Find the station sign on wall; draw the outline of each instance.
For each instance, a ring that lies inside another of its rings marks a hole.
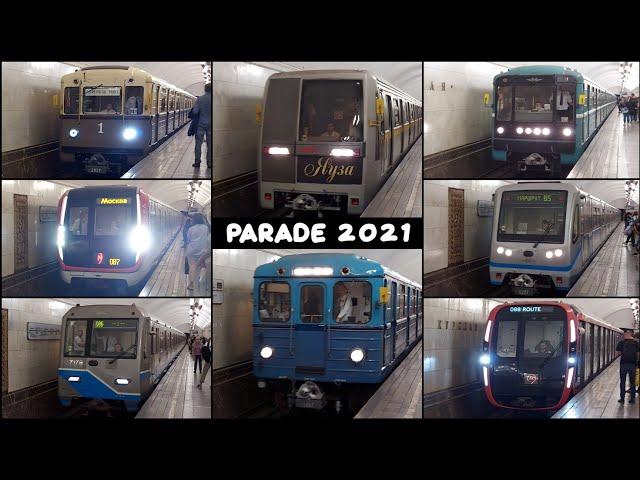
[[[40,223],[48,223],[57,221],[57,206],[39,206],[39,219]]]
[[[46,323],[32,322],[27,322],[27,340],[59,340],[61,337],[61,325],[50,324]]]
[[[224,281],[221,279],[214,279],[213,283],[212,294],[212,304],[222,304],[224,297]]]

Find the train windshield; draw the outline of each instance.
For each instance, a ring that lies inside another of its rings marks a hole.
[[[64,114],[79,114],[79,87],[66,87],[64,90]]]
[[[64,355],[68,357],[77,356],[85,356],[86,346],[87,324],[87,320],[67,320],[65,332],[64,347]]]
[[[565,341],[566,319],[566,313],[562,308],[548,305],[516,305],[501,309],[496,317],[497,329],[495,340],[495,350],[498,357],[507,358],[519,357],[533,359],[538,358],[542,359],[559,357],[562,353]]]
[[[336,323],[347,324],[363,324],[368,323],[371,319],[371,294],[372,288],[370,282],[360,281],[342,281],[335,284],[333,292],[333,316]]]
[[[353,80],[304,80],[303,84],[300,117],[299,140],[303,141],[324,142],[360,142],[363,138],[362,82]]]
[[[551,122],[553,119],[553,112],[552,108],[554,92],[554,85],[515,85],[514,117],[515,121],[522,122]]]
[[[121,113],[122,100],[121,95],[121,87],[117,86],[112,86],[108,87],[102,86],[84,87],[83,92],[83,113],[117,114]]]
[[[136,358],[137,346],[138,319],[94,319],[90,321],[91,323],[91,329],[90,356],[98,357]]]
[[[117,236],[129,232],[133,226],[135,220],[134,216],[135,212],[131,207],[133,199],[129,198],[117,199],[125,202],[123,203],[105,204],[101,203],[104,199],[98,197],[95,214],[94,236]]]
[[[259,294],[259,317],[262,322],[280,322],[284,323],[289,321],[291,308],[291,293],[289,284],[285,282],[265,282],[260,285]]]
[[[321,323],[324,318],[324,287],[321,285],[304,285],[301,289],[300,299],[301,305],[301,319],[303,323]]]
[[[527,242],[564,243],[564,232],[567,191],[542,190],[530,191],[503,191],[498,225],[497,242]]]

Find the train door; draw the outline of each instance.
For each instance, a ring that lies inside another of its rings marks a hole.
[[[400,98],[399,102],[399,106],[400,128],[400,156],[404,152],[406,148],[407,136],[405,132],[406,115],[404,102]]]
[[[14,247],[14,272],[19,272],[28,269],[28,239],[29,235],[28,226],[28,198],[26,195],[14,194],[13,197],[14,206],[13,210],[14,216],[14,233],[13,237]]]
[[[149,333],[150,329],[150,318],[146,316],[143,320],[142,331],[140,346],[142,354],[140,360],[140,390],[143,394],[150,388],[152,380],[151,369],[151,337]]]
[[[299,283],[298,292],[298,306],[299,318],[294,319],[295,328],[294,339],[294,345],[297,363],[296,370],[311,375],[316,374],[321,376],[324,372],[327,355],[327,323],[329,319],[325,318],[326,307],[325,288],[321,283]]]
[[[385,127],[384,131],[385,139],[385,160],[384,158],[385,171],[390,170],[393,164],[393,123],[392,112],[393,112],[390,94],[385,95],[385,106],[384,119]]]
[[[397,283],[394,281],[392,281],[391,286],[391,321],[392,343],[392,360],[395,360],[396,356],[396,351],[397,319]]]
[[[396,337],[395,348],[396,356],[400,356],[405,349],[407,343],[408,323],[408,317],[406,314],[407,310],[406,305],[406,286],[401,284],[399,286],[397,306],[396,311]]]
[[[384,335],[383,350],[384,366],[389,365],[393,359],[393,328],[391,318],[392,320],[392,302],[390,300],[383,308]],[[388,280],[386,277],[384,280],[384,287],[389,289]]]
[[[580,208],[579,197],[574,206],[571,227],[571,248],[572,256],[574,251],[581,249],[582,245],[582,237],[580,227]],[[580,264],[579,272],[581,271],[582,264]]]
[[[159,103],[159,92],[160,86],[153,84],[152,101],[152,126],[151,124],[152,132],[152,144],[156,143],[158,139],[158,133]]]
[[[393,140],[392,144],[393,150],[393,161],[394,163],[400,158],[402,150],[402,128],[401,115],[397,97],[392,99],[393,109],[393,130],[392,134]]]

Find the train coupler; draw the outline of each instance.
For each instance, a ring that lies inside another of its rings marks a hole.
[[[294,405],[289,405],[299,408],[303,408],[321,410],[326,407],[326,400],[325,395],[321,390],[318,385],[310,381],[305,381],[298,389],[294,395],[290,396],[290,402]]]
[[[96,174],[105,175],[111,172],[119,176],[122,168],[120,164],[116,162],[111,162],[104,157],[103,155],[99,154],[92,154],[89,158],[85,160],[84,165],[85,172],[91,174]]]
[[[537,153],[532,153],[526,157],[519,160],[518,163],[518,171],[524,172],[530,169],[542,169],[546,172],[552,172],[552,162],[548,159],[541,155]]]

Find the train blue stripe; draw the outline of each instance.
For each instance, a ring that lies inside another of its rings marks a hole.
[[[569,265],[564,267],[542,266],[530,265],[526,264],[510,263],[501,263],[490,261],[489,263],[490,267],[501,268],[514,268],[534,270],[551,271],[558,271],[567,272],[571,271],[581,252],[583,248],[577,249],[577,251],[573,259]]]

